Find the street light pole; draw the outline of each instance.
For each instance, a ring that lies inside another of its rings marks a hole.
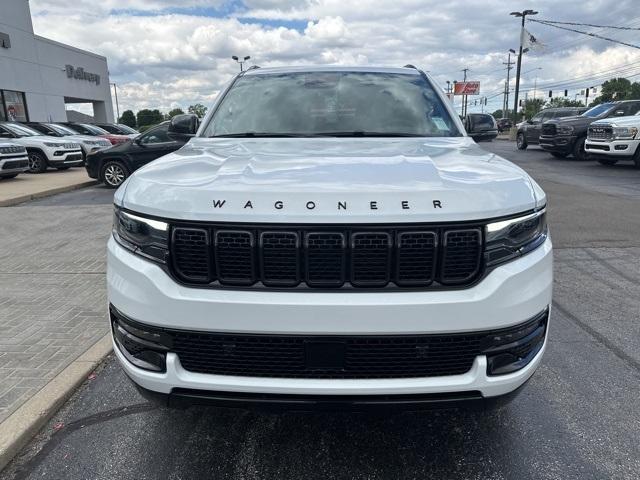
[[[118,123],[120,118],[119,109],[118,99],[117,92],[117,86],[115,82],[109,84],[112,85],[113,85],[114,89],[116,105],[116,112],[117,114],[116,123]]]
[[[523,47],[523,36],[524,32],[525,20],[527,15],[535,15],[539,12],[532,10],[524,10],[521,12],[511,12],[510,15],[521,18],[521,30],[519,52],[517,60],[516,79],[515,91],[514,108],[514,126],[517,122],[518,118],[518,101],[520,81],[520,76],[522,63]]]
[[[243,72],[243,64],[252,57],[248,56],[245,56],[241,61],[239,57],[234,55],[234,56],[230,57],[234,60],[239,63],[240,67],[240,71]]]

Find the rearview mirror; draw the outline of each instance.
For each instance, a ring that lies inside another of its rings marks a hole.
[[[183,114],[174,116],[171,120],[168,129],[168,136],[174,140],[186,142],[195,135],[199,127],[200,121],[198,117],[193,114]]]

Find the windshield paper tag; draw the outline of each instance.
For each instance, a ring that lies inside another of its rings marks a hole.
[[[435,123],[436,127],[440,130],[447,130],[448,128],[446,124],[442,118],[440,117],[432,117],[431,121],[432,120]]]

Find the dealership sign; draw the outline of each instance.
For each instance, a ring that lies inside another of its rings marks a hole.
[[[93,73],[86,72],[82,67],[76,67],[66,64],[65,68],[68,78],[72,78],[89,81],[98,85],[100,84],[100,75]]]
[[[479,95],[480,91],[480,81],[465,81],[461,82],[454,82],[454,95]]]

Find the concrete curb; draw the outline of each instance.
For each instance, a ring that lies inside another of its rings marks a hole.
[[[0,424],[0,472],[12,459],[55,414],[65,402],[104,358],[111,352],[112,348],[111,334],[107,334],[92,346],[69,365],[38,392]]]
[[[98,180],[89,180],[78,183],[55,188],[30,194],[23,195],[4,200],[0,200],[0,207],[11,206],[33,200],[75,190],[98,184]]]

